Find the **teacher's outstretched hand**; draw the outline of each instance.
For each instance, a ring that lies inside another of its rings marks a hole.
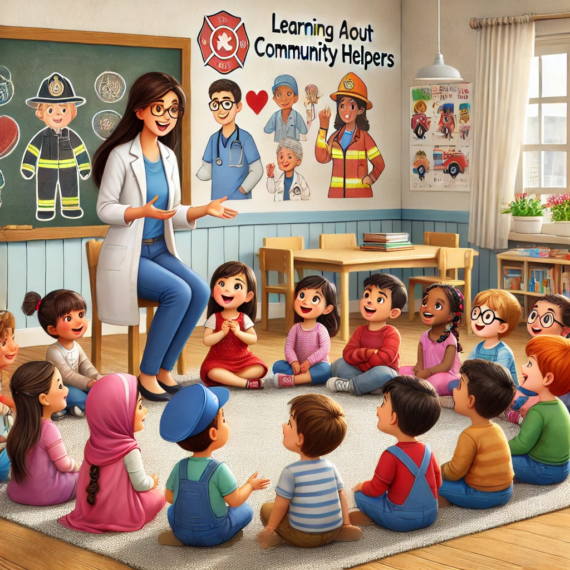
[[[227,196],[222,198],[215,200],[211,202],[206,206],[206,210],[207,214],[216,217],[226,219],[230,219],[236,217],[238,213],[238,211],[227,207],[222,204],[224,202],[228,199]]]
[[[165,220],[171,218],[176,214],[176,210],[162,210],[155,207],[154,204],[158,199],[158,195],[143,206],[135,208],[131,207],[126,210],[124,216],[126,222],[129,223],[137,219],[146,218],[151,218]]]

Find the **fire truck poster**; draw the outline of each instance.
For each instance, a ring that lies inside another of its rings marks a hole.
[[[472,107],[472,83],[418,86],[412,87],[410,101],[410,190],[450,190],[469,191],[469,158],[472,135],[471,125]]]

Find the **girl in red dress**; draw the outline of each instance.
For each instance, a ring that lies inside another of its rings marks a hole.
[[[211,295],[208,305],[208,318],[205,324],[204,343],[210,350],[200,370],[200,376],[206,386],[226,385],[261,390],[264,386],[263,378],[267,373],[268,369],[266,364],[249,350],[249,346],[258,341],[254,328],[257,307],[255,275],[252,270],[241,262],[233,261],[221,265],[214,273],[211,280]]]

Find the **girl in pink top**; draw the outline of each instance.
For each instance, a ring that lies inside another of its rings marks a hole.
[[[450,381],[460,378],[459,370],[462,364],[458,353],[463,351],[459,341],[459,334],[458,329],[464,309],[464,301],[462,293],[453,286],[443,283],[439,283],[429,286],[423,299],[420,314],[421,321],[431,328],[422,335],[418,347],[418,360],[415,366],[400,367],[400,375],[414,375],[419,378],[425,379],[432,384],[439,395],[444,396],[451,395],[448,386]]]
[[[11,389],[17,411],[14,425],[9,434],[6,449],[12,464],[12,477],[7,489],[8,496],[12,501],[23,504],[39,506],[59,504],[75,498],[79,464],[68,456],[59,431],[51,419],[52,414],[65,409],[68,390],[63,383],[60,373],[51,362],[28,362],[16,370],[11,380]]]
[[[290,387],[301,384],[324,384],[331,376],[331,370],[328,356],[330,348],[330,338],[335,336],[339,328],[339,317],[336,305],[336,287],[326,279],[319,276],[309,276],[300,281],[296,287],[293,307],[295,312],[295,324],[290,330],[287,337],[285,348],[285,354],[286,360],[277,361],[273,367],[273,383],[276,388]]]
[[[158,475],[147,476],[144,469],[139,445],[134,437],[134,433],[143,429],[147,411],[142,405],[142,399],[137,389],[137,381],[134,376],[126,374],[110,374],[98,380],[88,394],[85,411],[90,430],[90,436],[85,448],[85,458],[79,474],[78,493],[75,508],[70,514],[59,519],[60,524],[74,530],[93,533],[112,531],[126,532],[139,530],[148,522],[152,520],[165,504],[164,494],[157,489]]]

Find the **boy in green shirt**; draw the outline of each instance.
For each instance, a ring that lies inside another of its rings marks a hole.
[[[530,340],[526,347],[526,353],[529,358],[528,363],[522,367],[523,381],[521,385],[538,394],[540,401],[530,408],[521,427],[520,434],[509,442],[516,479],[522,482],[541,485],[558,483],[566,479],[570,472],[570,415],[566,407],[558,397],[570,391],[570,340],[558,336],[542,335]]]

